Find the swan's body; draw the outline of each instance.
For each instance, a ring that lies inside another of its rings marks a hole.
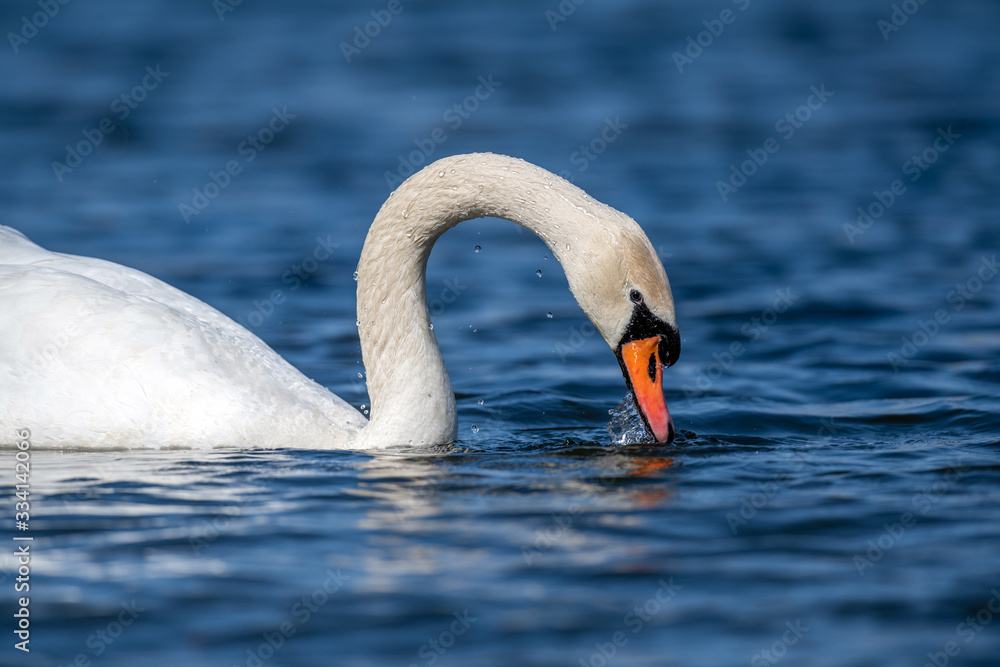
[[[647,422],[659,441],[673,436],[660,385],[663,365],[672,363],[680,349],[667,277],[646,236],[634,221],[545,170],[513,158],[485,153],[444,158],[406,180],[387,200],[372,223],[358,267],[358,320],[372,406],[370,423],[350,405],[300,373],[252,333],[204,303],[144,273],[106,261],[45,251],[11,228],[0,226],[0,443],[15,441],[14,430],[30,428],[32,444],[95,447],[231,446],[353,448],[446,443],[458,437],[455,399],[430,322],[425,293],[425,267],[431,248],[440,234],[463,220],[486,216],[510,219],[540,235],[563,266],[575,298],[618,355]]]

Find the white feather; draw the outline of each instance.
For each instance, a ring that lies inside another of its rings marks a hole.
[[[672,325],[675,315],[666,276],[648,240],[634,221],[545,170],[513,158],[487,153],[444,158],[411,177],[386,201],[372,225],[358,267],[358,320],[372,404],[370,424],[357,410],[292,367],[259,338],[212,307],[144,273],[106,261],[45,251],[11,228],[0,226],[0,442],[13,442],[16,429],[30,428],[34,446],[113,447],[215,447],[219,446],[357,448],[449,442],[458,435],[454,396],[427,312],[424,271],[431,248],[439,235],[462,220],[484,216],[508,218],[538,233],[562,263],[575,297],[610,345],[617,343],[631,313],[627,291],[638,285],[653,312]]]

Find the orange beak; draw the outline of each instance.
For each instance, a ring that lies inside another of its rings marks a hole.
[[[621,346],[622,363],[627,372],[630,384],[640,411],[657,442],[670,442],[674,435],[674,426],[663,396],[662,375],[664,366],[659,357],[659,335],[644,339],[632,341]]]

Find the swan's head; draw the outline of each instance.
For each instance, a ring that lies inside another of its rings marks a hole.
[[[427,258],[436,237],[459,222],[479,217],[500,217],[516,222],[537,234],[559,259],[577,302],[615,353],[648,432],[657,442],[670,442],[675,431],[663,394],[663,371],[678,359],[680,344],[672,297],[664,268],[645,233],[632,218],[592,198],[574,184],[524,160],[493,154],[472,154],[442,158],[406,180],[384,204],[370,230],[358,269],[359,317],[362,349],[367,357],[376,358],[392,347],[377,335],[389,336],[413,323],[412,315],[393,295],[425,297],[424,281],[419,291],[408,288],[416,281],[423,281]],[[440,361],[438,391],[429,393],[421,383],[413,384],[405,399],[435,424],[446,423],[450,430],[434,432],[424,438],[427,442],[454,439],[457,430],[453,392]],[[433,335],[428,334],[426,311],[415,328],[423,333],[421,353],[400,354],[399,364],[418,366],[428,357],[440,358]],[[385,424],[389,411],[373,407],[388,404],[388,384],[368,378],[374,413]],[[403,418],[409,413],[399,412],[399,432],[413,432],[412,423]],[[386,304],[389,297],[389,306],[367,312],[368,304]],[[399,319],[398,326],[387,326],[385,321]],[[364,432],[377,432],[370,425]]]
[[[676,327],[655,314],[648,305],[642,291],[633,287],[629,292],[629,300],[633,305],[631,315],[617,345],[613,347],[623,372],[626,383],[633,395],[647,429],[658,442],[671,442],[674,436],[675,429],[663,395],[663,370],[677,361],[680,349],[680,338]]]
[[[626,383],[634,398],[647,430],[657,442],[670,442],[674,436],[674,426],[663,395],[663,371],[677,361],[681,349],[673,300],[664,268],[647,237],[635,221],[614,209],[600,204],[610,223],[602,226],[604,233],[586,241],[583,251],[584,260],[567,273],[574,293],[579,303],[614,352],[621,366]]]

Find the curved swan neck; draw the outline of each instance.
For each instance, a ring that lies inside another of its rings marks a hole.
[[[575,297],[593,321],[593,304],[604,296],[586,293],[587,274],[594,273],[593,262],[619,242],[622,227],[639,227],[627,216],[595,200],[575,186],[545,170],[515,158],[491,154],[473,154],[441,159],[410,177],[384,203],[369,230],[358,267],[358,313],[360,341],[368,379],[372,419],[361,435],[368,446],[407,444],[377,441],[408,433],[413,444],[434,444],[452,441],[458,436],[454,395],[434,333],[427,307],[425,271],[427,260],[437,237],[460,222],[479,217],[498,217],[518,223],[541,237],[562,265]],[[608,342],[616,334],[594,321]],[[612,290],[624,289],[622,285],[611,285]]]

